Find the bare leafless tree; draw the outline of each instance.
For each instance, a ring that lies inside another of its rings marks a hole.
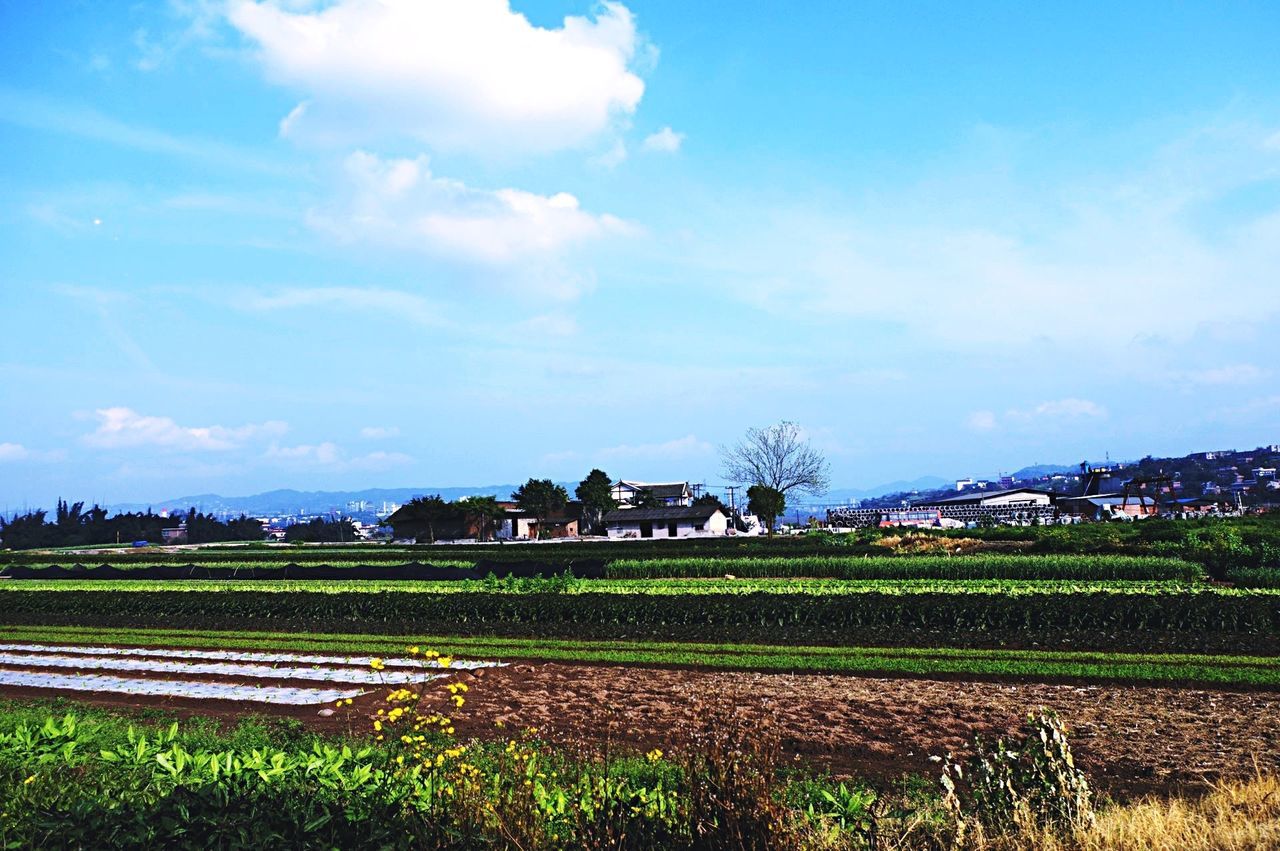
[[[812,447],[797,424],[786,421],[762,429],[750,428],[742,440],[732,447],[721,447],[722,475],[731,482],[765,485],[785,494],[793,490],[803,491],[815,496],[826,492],[829,482],[829,466],[823,455]]]

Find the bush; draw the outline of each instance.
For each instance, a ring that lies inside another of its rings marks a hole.
[[[954,819],[956,845],[963,844],[971,830],[998,834],[1033,833],[1042,829],[1079,830],[1092,825],[1095,819],[1091,790],[1084,774],[1076,765],[1068,742],[1066,729],[1054,713],[1042,710],[1027,717],[1026,735],[1022,743],[1016,747],[999,738],[993,746],[988,746],[979,738],[975,743],[975,752],[964,764],[954,761],[950,754],[943,760],[942,786],[944,791],[943,803]]]

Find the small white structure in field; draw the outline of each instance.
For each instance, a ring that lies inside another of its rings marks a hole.
[[[715,505],[698,506],[676,506],[656,508],[637,508],[619,509],[605,514],[604,521],[609,538],[678,538],[724,536],[728,528],[728,517]]]

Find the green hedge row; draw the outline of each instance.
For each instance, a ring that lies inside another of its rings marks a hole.
[[[7,588],[0,593],[0,618],[13,623],[109,622],[134,626],[188,627],[248,623],[293,628],[335,624],[377,631],[467,633],[501,632],[574,637],[698,632],[775,642],[802,637],[836,641],[867,627],[968,632],[1024,631],[1030,641],[1037,630],[1219,632],[1274,635],[1280,627],[1280,594],[1211,592],[1165,593],[1052,592],[1023,594],[927,592],[913,593],[869,592],[855,595],[709,594],[682,596],[595,593],[555,594],[388,592],[374,594],[355,592],[164,591],[144,592],[78,590],[55,593]]]
[[[1112,580],[1160,581],[1167,580],[1195,581],[1205,579],[1204,567],[1191,562],[1170,558],[1131,556],[1075,556],[1067,555],[1015,556],[1003,555],[887,557],[831,556],[814,557],[726,558],[621,559],[607,563],[606,576],[613,579],[718,578],[730,574],[740,578],[821,578],[859,580],[892,579],[1001,579],[1099,581]]]

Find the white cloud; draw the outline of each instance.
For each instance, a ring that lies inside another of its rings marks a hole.
[[[438,328],[448,324],[438,306],[424,297],[414,294],[377,288],[339,287],[317,287],[313,288],[290,288],[268,293],[245,292],[234,299],[234,305],[242,309],[263,312],[286,311],[311,307],[333,307],[348,311],[368,311],[394,317],[426,327]]]
[[[0,443],[0,462],[17,461],[29,459],[31,452],[27,448],[20,444],[4,442],[6,443]]]
[[[338,208],[310,213],[311,225],[349,241],[362,240],[427,251],[434,254],[497,265],[507,265],[531,257],[553,258],[574,245],[613,234],[631,233],[632,227],[612,215],[595,215],[582,210],[575,196],[565,193],[544,196],[516,189],[477,190],[451,179],[433,177],[425,155],[414,159],[383,159],[361,150],[347,157],[345,172],[350,193]]]
[[[605,152],[592,158],[590,161],[593,165],[606,169],[612,169],[619,165],[626,160],[628,153],[625,143],[622,139],[617,139],[611,148]]]
[[[543,456],[542,463],[546,465],[564,464],[570,462],[586,462],[598,465],[632,463],[652,465],[666,462],[711,457],[716,449],[709,443],[691,434],[684,437],[658,443],[642,444],[622,444],[586,452],[575,450],[547,454]]]
[[[298,461],[325,466],[337,463],[341,458],[341,452],[335,443],[329,442],[324,442],[316,445],[301,445],[290,447],[273,446],[266,452],[266,457],[273,460],[292,461]]]
[[[1182,341],[1205,323],[1243,324],[1280,311],[1275,269],[1280,268],[1280,208],[1240,206],[1238,196],[1271,186],[1277,169],[1274,153],[1260,150],[1258,129],[1231,125],[1198,129],[1152,152],[1145,160],[1084,175],[1070,173],[1060,178],[1037,171],[1025,182],[1015,154],[956,168],[893,194],[871,194],[844,210],[774,206],[759,229],[735,234],[719,244],[705,237],[706,265],[732,296],[777,316],[832,321],[859,319],[902,330],[910,338],[950,348],[1045,343],[1117,348],[1150,334]],[[751,199],[733,199],[727,206],[734,211],[757,203]]]
[[[999,415],[989,410],[974,411],[966,419],[966,426],[974,432],[990,432],[1002,427],[1037,428],[1050,428],[1065,422],[1094,419],[1105,419],[1109,414],[1104,407],[1090,400],[1075,398],[1065,398],[1039,403],[1033,407],[1021,409],[1012,408]]]
[[[997,426],[997,419],[995,413],[985,410],[972,412],[966,420],[967,425],[971,430],[978,431],[989,431],[994,430]]]
[[[709,443],[691,434],[684,437],[660,443],[646,444],[624,444],[599,450],[595,455],[603,461],[631,461],[645,459],[665,460],[705,456],[714,453],[714,447]]]
[[[97,429],[82,439],[85,444],[96,448],[113,449],[136,447],[148,447],[181,450],[221,451],[237,448],[251,440],[282,435],[287,429],[286,423],[276,421],[233,427],[217,426],[188,427],[180,425],[169,417],[143,416],[125,406],[95,410],[99,423]]]
[[[368,471],[372,472],[389,470],[412,462],[412,458],[402,453],[378,451],[352,457],[334,442],[326,441],[318,444],[305,444],[294,446],[271,446],[264,455],[265,460],[281,466],[332,472],[345,471]]]
[[[1006,414],[1007,418],[1023,421],[1028,421],[1049,419],[1053,420],[1073,418],[1106,418],[1107,410],[1093,401],[1075,398],[1065,398],[1065,399],[1043,402],[1033,408],[1024,410],[1011,409]]]
[[[665,126],[659,130],[645,138],[643,145],[644,149],[648,151],[670,153],[678,152],[685,137],[684,133],[674,131],[669,126]]]
[[[360,436],[365,439],[376,440],[385,439],[399,436],[400,432],[400,428],[393,426],[388,427],[378,426],[365,426],[360,431]]]
[[[1175,374],[1175,379],[1194,385],[1220,386],[1233,385],[1244,385],[1258,382],[1267,376],[1268,372],[1253,364],[1241,363],[1197,370],[1193,370]]]
[[[554,337],[561,338],[575,336],[582,330],[573,317],[560,314],[542,314],[530,318],[519,323],[518,329],[523,337]]]
[[[634,112],[644,92],[644,83],[630,68],[646,49],[629,10],[619,2],[604,2],[595,18],[567,16],[560,28],[537,28],[502,0],[339,0],[322,8],[289,9],[290,2],[234,0],[227,11],[230,22],[257,47],[257,55],[270,79],[301,92],[307,100],[281,124],[287,136],[347,143],[390,135],[415,138],[437,148],[495,151],[549,151],[583,145]]]

